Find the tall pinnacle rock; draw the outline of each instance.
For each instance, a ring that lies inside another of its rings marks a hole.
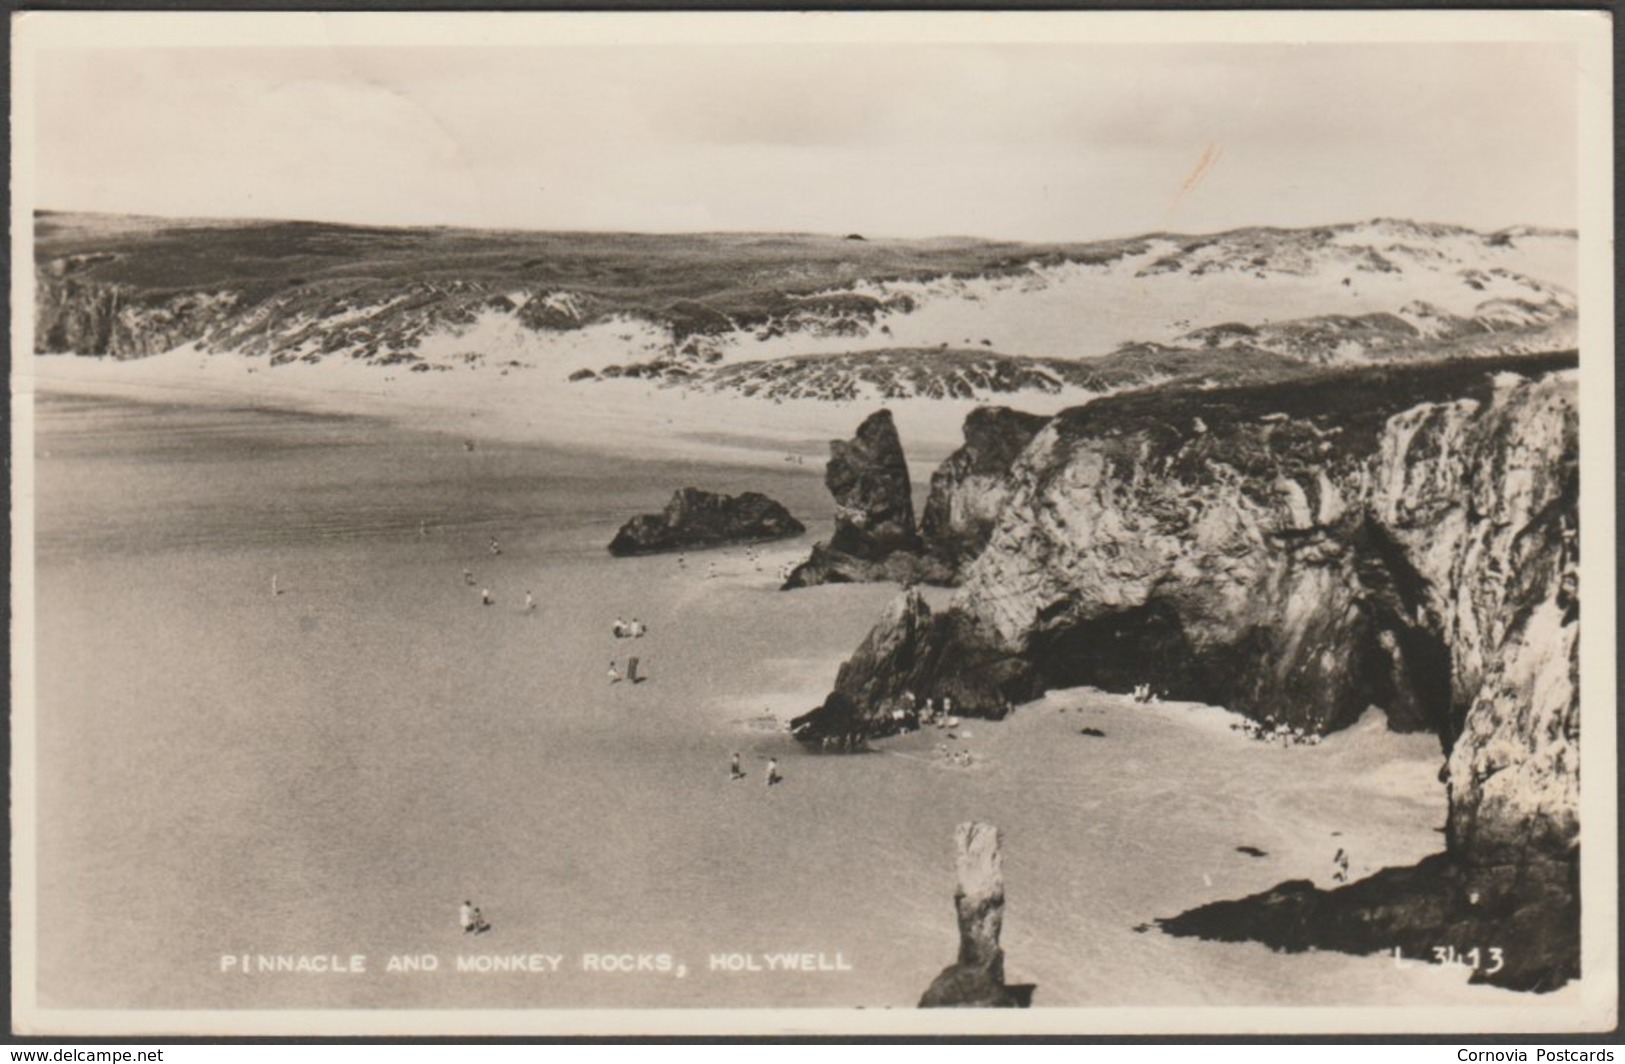
[[[829,543],[817,543],[806,561],[796,568],[783,586],[785,590],[831,583],[889,580],[907,585],[919,581],[942,583],[952,575],[948,566],[925,555],[915,521],[909,471],[898,434],[889,410],[881,409],[864,420],[852,439],[830,441],[831,457],[826,467],[825,484],[836,502],[835,531]]]
[[[825,483],[837,503],[836,529],[830,544],[831,549],[865,561],[881,561],[897,550],[916,552],[920,549],[912,502],[910,477],[902,446],[890,412],[884,408],[866,418],[850,441],[835,440],[830,443],[831,457],[826,469]]]
[[[960,935],[958,962],[944,969],[923,996],[919,1007],[1028,1007],[1033,986],[1007,987],[1004,982],[1003,953],[1000,943],[1004,905],[1004,888],[1000,831],[994,826],[980,822],[968,822],[959,824],[955,832],[958,886],[954,897]]]

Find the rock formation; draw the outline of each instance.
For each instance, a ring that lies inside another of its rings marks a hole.
[[[835,440],[830,443],[831,454],[824,480],[837,505],[835,532],[829,544],[832,550],[866,561],[880,561],[896,550],[916,551],[919,547],[912,502],[910,477],[904,453],[890,411],[880,410],[866,418],[850,441]]]
[[[1127,393],[1064,412],[1043,428],[1010,469],[1007,497],[984,552],[969,567],[950,607],[933,616],[919,600],[894,607],[841,671],[831,700],[801,722],[812,733],[832,702],[854,721],[879,722],[900,695],[955,692],[956,712],[998,714],[1047,688],[1091,684],[1120,691],[1145,682],[1169,696],[1223,704],[1253,716],[1321,732],[1345,726],[1373,703],[1387,709],[1392,727],[1437,732],[1448,757],[1450,859],[1466,894],[1495,899],[1541,928],[1568,926],[1575,898],[1565,891],[1578,850],[1577,427],[1575,357],[1565,354],[1367,369],[1255,387]],[[1563,980],[1565,968],[1547,966],[1519,977],[1530,986]]]
[[[788,589],[830,583],[896,580],[904,582],[928,578],[914,517],[909,470],[890,411],[882,409],[866,418],[850,441],[830,441],[831,457],[826,467],[825,483],[836,503],[835,531],[828,544],[817,544],[808,560],[794,570],[784,586]]]
[[[921,535],[929,552],[955,569],[975,559],[985,547],[1010,491],[1007,475],[1014,460],[1050,419],[1004,407],[977,407],[967,416],[963,428],[965,444],[945,461],[933,475],[921,522]]]
[[[1283,951],[1330,950],[1358,954],[1393,954],[1416,963],[1434,960],[1434,948],[1454,949],[1458,963],[1471,967],[1470,981],[1535,992],[1551,991],[1579,975],[1578,862],[1533,860],[1501,865],[1478,865],[1447,853],[1434,855],[1411,867],[1385,869],[1363,880],[1327,892],[1305,880],[1293,880],[1247,898],[1208,904],[1157,923],[1168,934],[1228,942],[1257,941]]]
[[[886,581],[907,585],[915,583],[954,584],[962,567],[974,559],[986,545],[994,521],[1008,494],[1006,476],[1013,461],[1049,419],[1000,406],[974,409],[964,423],[965,444],[935,471],[918,534],[913,529],[911,491],[906,463],[889,412],[883,410],[866,420],[852,443],[833,441],[826,482],[837,501],[837,531],[830,543],[816,545],[808,559],[786,582],[785,589],[828,583]]]
[[[1000,941],[1004,908],[1004,888],[1000,831],[996,827],[979,821],[959,824],[955,832],[957,884],[954,901],[960,937],[958,960],[940,973],[920,999],[920,1007],[1028,1007],[1033,986],[1007,987],[1004,981],[1004,956]]]
[[[690,486],[676,491],[662,513],[638,516],[624,524],[609,545],[608,550],[617,557],[734,543],[780,539],[802,534],[806,529],[780,503],[760,493],[748,492],[736,497],[708,492]]]

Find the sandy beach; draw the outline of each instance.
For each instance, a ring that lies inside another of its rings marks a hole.
[[[886,741],[862,757],[808,755],[782,733],[784,721],[814,705],[896,588],[846,584],[781,594],[775,573],[830,530],[822,443],[859,411],[774,409],[732,421],[615,422],[608,408],[582,412],[582,432],[516,400],[460,408],[454,400],[423,420],[400,395],[363,404],[339,385],[301,392],[295,375],[267,387],[166,390],[161,367],[37,359],[36,493],[40,1004],[57,1007],[223,1007],[910,1006],[954,952],[952,826],[975,817],[1005,829],[1008,903],[1004,938],[1010,981],[1037,983],[1037,1006],[1490,1002],[1515,995],[1465,984],[1465,974],[1331,954],[1277,955],[1258,945],[1216,945],[1136,929],[1156,918],[1300,877],[1329,885],[1336,849],[1348,849],[1356,876],[1441,850],[1445,803],[1435,738],[1388,734],[1376,715],[1317,747],[1274,747],[1244,738],[1223,709],[1181,704],[1149,707],[1093,690],[1054,692],[1008,719]],[[810,526],[805,537],[764,547],[615,560],[603,549],[619,524],[684,486],[768,492]],[[366,956],[366,972],[244,974],[225,956]],[[951,449],[947,404],[898,417],[916,462]],[[726,957],[821,954],[830,971],[732,971]],[[456,971],[459,956],[557,957],[557,971]],[[667,970],[593,972],[588,957],[667,956]],[[636,653],[648,682],[610,684],[606,666]],[[456,908],[465,897],[481,907],[493,930],[463,935]],[[436,971],[390,972],[389,959],[433,955]],[[614,639],[616,617],[645,621],[644,639]],[[947,764],[938,744],[973,753],[969,767]],[[764,787],[766,758],[777,757],[785,783]],[[669,394],[639,411],[683,407]],[[748,776],[727,778],[735,750]]]

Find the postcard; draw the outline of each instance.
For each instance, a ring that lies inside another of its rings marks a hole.
[[[379,13],[38,12],[13,16],[12,1006],[17,1033],[138,1037],[312,1035],[1503,1033],[1603,1031],[1617,1023],[1611,34],[1601,12]]]

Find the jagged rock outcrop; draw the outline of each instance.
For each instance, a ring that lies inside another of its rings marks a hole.
[[[967,416],[963,428],[965,443],[935,471],[921,521],[921,535],[929,552],[956,569],[978,556],[986,545],[996,521],[1011,490],[1006,476],[1016,458],[1050,419],[1004,407],[978,407]]]
[[[890,411],[882,409],[866,418],[850,441],[835,440],[830,443],[831,458],[826,468],[825,483],[837,504],[835,531],[830,542],[831,549],[866,561],[880,561],[897,550],[916,551],[920,546],[914,518],[910,477],[903,449]]]
[[[920,1007],[1027,1007],[1031,1000],[1033,986],[1008,987],[1004,981],[1004,956],[1000,941],[1005,903],[1001,835],[997,827],[979,822],[960,823],[955,831],[957,884],[954,900],[960,939],[958,960],[940,973],[919,1001]]]
[[[915,524],[909,470],[890,410],[881,409],[863,420],[851,441],[832,440],[824,481],[836,503],[835,531],[828,544],[817,544],[808,560],[794,570],[783,587],[789,589],[832,583],[897,579],[907,582],[923,577],[921,542]]]
[[[35,289],[35,351],[104,354],[119,360],[146,357],[197,341],[238,307],[237,293],[197,291],[179,294],[143,293],[126,286],[81,281],[59,268],[55,277],[50,270],[43,272]]]
[[[688,487],[676,491],[662,513],[638,516],[623,525],[609,545],[608,550],[617,557],[734,543],[781,539],[801,534],[806,530],[782,504],[760,493],[747,492],[735,497]]]
[[[1121,691],[1143,681],[1174,697],[1208,701],[1317,732],[1342,727],[1372,704],[1385,707],[1395,728],[1434,730],[1448,753],[1449,852],[1472,892],[1530,910],[1530,926],[1566,926],[1563,890],[1532,895],[1521,883],[1565,884],[1578,847],[1577,380],[1573,353],[1385,368],[1247,388],[1127,393],[1060,414],[1044,428],[1011,467],[1008,498],[985,551],[969,568],[951,606],[931,617],[913,605],[887,613],[896,638],[874,632],[842,670],[835,686],[855,720],[879,720],[903,691],[956,690],[957,712],[994,714],[1047,688],[1091,684]],[[1548,966],[1524,981],[1566,977]]]
[[[1323,890],[1304,880],[1293,880],[1246,898],[1212,903],[1155,923],[1171,935],[1232,942],[1257,941],[1283,951],[1330,950],[1358,954],[1398,952],[1399,962],[1435,962],[1435,950],[1452,950],[1455,962],[1470,968],[1470,981],[1535,992],[1552,991],[1579,975],[1578,861],[1533,859],[1485,866],[1444,852],[1410,867],[1384,869],[1365,879],[1333,890]]]
[[[837,531],[829,544],[816,544],[807,561],[791,574],[785,589],[831,583],[892,581],[906,586],[917,583],[954,584],[960,568],[980,554],[1008,492],[1004,478],[1013,460],[1049,419],[999,406],[973,409],[964,423],[965,444],[935,471],[919,532],[914,532],[907,465],[888,412],[883,410],[864,422],[852,444],[833,445],[826,481],[838,501]]]

